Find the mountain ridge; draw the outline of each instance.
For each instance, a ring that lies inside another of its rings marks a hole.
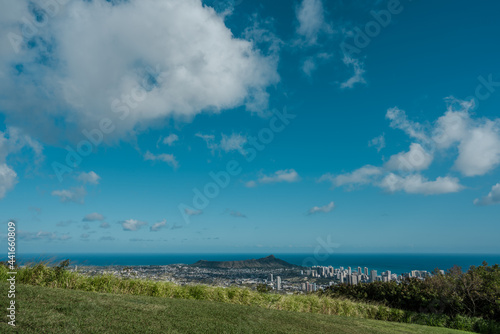
[[[299,266],[289,263],[283,260],[277,258],[273,255],[269,255],[269,256],[257,259],[253,259],[236,261],[214,261],[200,260],[190,265],[191,266],[195,267],[221,269],[236,269],[269,268],[298,268]]]

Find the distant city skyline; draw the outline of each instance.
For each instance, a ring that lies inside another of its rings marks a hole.
[[[337,253],[479,253],[500,254],[500,87],[498,3],[392,1],[249,1],[195,0],[137,1],[74,0],[55,8],[37,8],[26,0],[8,3],[0,15],[0,162],[0,209],[3,221],[16,220],[19,253],[311,253],[331,255]],[[0,246],[6,246],[6,228],[0,231]]]

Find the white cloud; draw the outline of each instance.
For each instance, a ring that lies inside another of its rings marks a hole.
[[[11,45],[7,37],[0,40],[0,101],[10,123],[17,124],[47,141],[59,142],[65,139],[82,140],[80,129],[95,129],[103,118],[111,118],[116,129],[105,137],[105,141],[133,134],[170,115],[185,121],[202,112],[214,112],[246,105],[251,109],[256,105],[265,109],[267,105],[267,88],[279,82],[276,57],[263,55],[253,42],[235,37],[225,25],[224,18],[198,0],[71,1],[60,8],[60,13],[48,18],[46,24],[36,30],[32,39],[39,42],[27,47],[28,38],[22,38],[23,16],[34,21],[32,0],[19,0],[7,10],[2,10],[1,31],[19,36],[24,42],[20,45]],[[64,129],[55,125],[58,119],[64,119],[67,125]],[[117,117],[127,114],[122,120]]]
[[[469,111],[475,107],[473,101],[463,101],[450,98],[448,100],[449,104],[447,112],[437,120],[436,125],[433,131],[433,140],[440,149],[446,149],[458,144],[458,156],[455,162],[455,168],[459,170],[464,176],[472,176],[483,175],[494,169],[500,165],[500,119],[490,120],[485,118],[481,119],[471,119]]]
[[[318,181],[329,181],[335,186],[346,185],[352,187],[356,185],[370,184],[392,192],[401,191],[417,194],[440,194],[457,192],[464,189],[458,178],[448,176],[435,178],[432,182],[416,172],[428,169],[436,155],[448,149],[453,149],[453,153],[457,152],[453,167],[463,175],[470,176],[483,175],[497,168],[500,164],[500,119],[472,118],[470,112],[474,107],[474,102],[459,100],[451,97],[446,99],[448,106],[444,115],[437,119],[434,124],[427,123],[423,125],[417,122],[410,121],[407,117],[405,111],[395,107],[387,110],[386,118],[390,120],[390,127],[404,131],[413,141],[408,152],[401,152],[392,156],[381,168],[368,165],[349,173],[339,175],[325,174]],[[487,203],[497,194],[492,189],[491,196],[473,201],[477,204]],[[378,139],[369,142],[370,146],[378,143],[382,140]]]
[[[129,219],[121,222],[120,223],[122,226],[123,230],[128,231],[136,231],[138,230],[143,226],[148,224],[145,222],[133,219]]]
[[[85,216],[82,221],[92,222],[93,221],[102,221],[104,220],[104,216],[103,215],[96,212],[85,215]]]
[[[440,117],[436,122],[435,129],[434,127],[432,139],[436,143],[437,147],[445,149],[450,147],[454,144],[459,143],[467,134],[468,128],[468,124],[470,121],[470,117],[467,111],[456,111],[448,109],[443,116]]]
[[[232,133],[230,136],[225,136],[227,135],[222,134],[222,138],[220,144],[220,148],[226,152],[234,151],[238,151],[243,154],[244,150],[243,148],[247,141],[246,137],[239,134]]]
[[[376,151],[379,152],[386,146],[385,138],[385,134],[383,134],[379,136],[372,139],[368,142],[368,146],[370,147],[374,147],[378,150]]]
[[[285,170],[279,170],[277,171],[273,174],[268,176],[266,175],[262,175],[258,180],[259,183],[272,183],[289,182],[287,183],[297,182],[301,179],[300,178],[297,172],[293,169],[287,169]]]
[[[257,186],[257,183],[253,180],[251,180],[247,182],[246,181],[245,186],[249,188],[253,188]]]
[[[500,204],[500,183],[496,183],[492,188],[488,195],[487,195],[480,199],[476,199],[474,200],[474,204],[480,206],[487,205]]]
[[[4,163],[5,164],[0,164],[0,199],[4,198],[7,192],[14,188],[18,181],[16,172]]]
[[[407,135],[424,143],[428,143],[429,139],[425,133],[425,129],[421,124],[408,120],[405,111],[395,107],[387,110],[386,118],[390,120],[390,126],[393,128],[399,129],[405,132]]]
[[[21,154],[24,150],[26,148],[30,149],[34,157],[34,164],[37,165],[44,160],[43,152],[43,148],[41,144],[33,139],[29,136],[24,134],[20,129],[13,127],[8,127],[4,132],[0,131],[0,199],[4,198],[7,192],[13,189],[18,182],[18,175],[6,162],[8,156],[12,155]]]
[[[154,224],[150,227],[150,231],[155,232],[156,232],[166,227],[166,220],[161,220],[163,221]]]
[[[325,181],[331,182],[334,187],[347,186],[349,190],[360,185],[372,185],[391,192],[403,191],[407,193],[418,194],[425,194],[427,195],[457,192],[465,188],[459,182],[458,178],[448,177],[439,177],[434,181],[429,181],[419,174],[411,174],[404,177],[391,172],[384,168],[367,165],[350,173],[337,175],[327,174],[323,175],[318,181],[320,182]]]
[[[348,79],[344,82],[341,83],[340,87],[344,89],[345,88],[353,88],[355,84],[360,83],[358,84],[362,84],[366,83],[366,82],[363,76],[365,72],[363,62],[358,59],[353,58],[346,55],[343,59],[344,64],[348,66],[352,66],[354,72],[353,76]]]
[[[43,151],[43,147],[40,143],[24,133],[21,129],[15,127],[9,126],[4,132],[0,131],[0,163],[4,162],[8,155],[13,154],[19,153],[25,148],[29,148],[34,156],[34,160],[35,164],[38,164],[44,160]]]
[[[411,143],[409,152],[402,152],[394,155],[390,157],[389,161],[385,164],[385,168],[389,170],[410,171],[419,171],[427,169],[433,161],[433,156],[425,151],[421,145],[417,143]]]
[[[166,145],[171,146],[177,141],[179,140],[179,137],[175,134],[170,134],[170,135],[164,138],[163,137],[162,143]]]
[[[323,4],[321,0],[303,0],[296,10],[296,14],[299,24],[296,31],[304,40],[305,43],[309,45],[313,45],[317,43],[318,35],[323,32],[329,33],[333,32],[331,28],[325,21]]]
[[[304,61],[302,66],[302,70],[307,76],[311,76],[312,74],[317,68],[316,62],[315,62],[314,58],[310,57]]]
[[[305,60],[302,64],[302,70],[306,75],[310,77],[313,73],[313,72],[317,70],[318,66],[324,63],[329,60],[332,56],[333,55],[325,52],[321,52],[316,55],[306,58]]]
[[[310,215],[318,213],[327,213],[332,211],[335,207],[335,205],[333,201],[328,204],[320,207],[316,206],[315,206],[308,210],[308,214]]]
[[[88,183],[98,185],[101,178],[100,176],[93,171],[91,171],[87,173],[85,172],[83,172],[78,175],[77,180],[83,183]]]
[[[219,143],[216,140],[214,135],[209,135],[198,133],[194,135],[202,139],[206,142],[207,146],[211,151],[214,155],[216,150],[223,151],[227,153],[230,152],[237,151],[244,155],[245,153],[244,146],[247,142],[247,137],[243,135],[234,133],[227,135],[223,133],[221,135],[221,139]]]
[[[65,202],[72,202],[84,204],[84,198],[87,194],[85,188],[83,187],[75,187],[70,189],[56,190],[52,191],[51,195],[54,196],[59,197],[59,200],[64,203]]]
[[[453,177],[439,177],[434,181],[430,181],[418,174],[415,174],[404,177],[402,177],[393,173],[390,173],[377,185],[386,190],[391,192],[404,191],[411,194],[422,194],[429,195],[451,193],[457,192],[463,189],[463,186],[461,186],[458,179]]]
[[[352,172],[338,175],[334,175],[327,173],[320,177],[319,182],[330,181],[334,187],[338,187],[346,185],[362,185],[371,183],[384,172],[381,168],[370,165],[366,165]]]
[[[500,139],[499,122],[488,121],[469,130],[467,136],[463,138],[458,148],[459,150],[459,154],[455,164],[456,168],[466,176],[470,176],[483,175],[497,167],[500,163]]]
[[[155,161],[161,161],[165,162],[171,166],[175,169],[179,166],[178,162],[173,154],[161,154],[155,155],[148,151],[147,151],[144,156],[145,161],[146,160]]]

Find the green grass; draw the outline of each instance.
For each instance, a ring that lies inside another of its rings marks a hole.
[[[351,334],[420,333],[457,334],[466,332],[440,328],[339,316],[264,309],[260,307],[200,300],[181,299],[88,292],[18,284],[16,296],[17,311],[16,318],[18,327],[14,330],[6,323],[5,316],[0,323],[0,333],[112,333],[261,333],[347,333]],[[3,282],[0,286],[2,310],[8,301],[6,297],[7,285]]]
[[[38,264],[24,268],[18,268],[16,279],[18,284],[25,284],[50,288],[62,288],[70,290],[128,295],[160,297],[171,299],[180,299],[219,302],[238,305],[255,306],[265,309],[290,311],[306,313],[346,316],[355,318],[390,321],[394,322],[450,328],[488,334],[493,333],[500,333],[500,324],[495,322],[478,318],[452,317],[442,314],[428,314],[405,311],[371,303],[356,302],[349,300],[316,295],[291,295],[267,294],[244,288],[228,288],[200,285],[189,285],[181,286],[173,283],[136,279],[122,279],[111,275],[85,276],[56,267],[49,267],[43,264]],[[0,282],[4,282],[7,277],[7,268],[0,265]]]

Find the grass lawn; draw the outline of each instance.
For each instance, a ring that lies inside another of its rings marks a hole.
[[[16,331],[7,325],[5,315],[0,324],[0,333],[158,333],[316,333],[348,333],[352,334],[379,333],[467,333],[460,331],[440,328],[339,316],[272,310],[257,307],[207,301],[175,299],[141,296],[106,294],[24,285],[18,285],[16,295]],[[3,283],[0,286],[2,312],[6,315],[7,299],[7,285]]]

